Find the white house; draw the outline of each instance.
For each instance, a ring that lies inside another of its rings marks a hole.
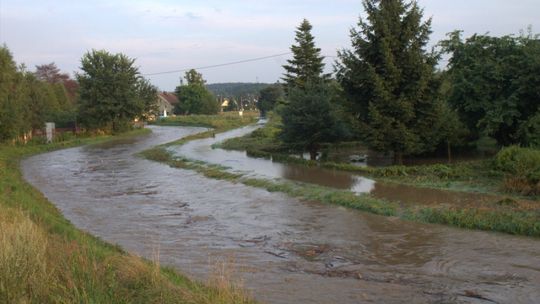
[[[177,97],[174,93],[165,92],[161,92],[159,93],[158,94],[158,105],[159,117],[166,117],[171,115],[175,106],[179,101]]]

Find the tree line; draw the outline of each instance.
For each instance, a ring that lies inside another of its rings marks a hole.
[[[61,73],[54,63],[38,66],[34,72],[28,71],[24,65],[17,66],[7,47],[3,46],[0,50],[0,142],[30,137],[33,129],[42,129],[45,121],[57,121],[60,127],[73,120],[75,115],[75,101],[77,97],[78,84],[65,73]]]
[[[87,130],[100,130],[106,132],[119,132],[131,128],[134,119],[147,119],[150,115],[155,115],[156,107],[157,89],[141,76],[134,60],[122,54],[112,54],[106,51],[93,50],[84,54],[81,60],[81,72],[76,74],[76,79],[71,79],[69,75],[60,71],[54,63],[36,66],[35,72],[28,71],[24,65],[17,65],[7,47],[3,45],[0,49],[0,142],[12,141],[30,137],[33,130],[43,130],[44,122],[55,122],[57,127],[66,127],[81,126]]]
[[[68,74],[61,72],[54,63],[38,66],[34,72],[27,71],[26,67],[17,65],[7,47],[3,45],[0,49],[0,142],[11,141],[29,137],[34,130],[43,130],[45,122],[55,122],[57,127],[79,126],[88,131],[98,130],[107,133],[122,132],[133,127],[133,120],[146,120],[158,115],[157,88],[142,76],[133,59],[121,53],[114,54],[103,50],[92,50],[82,56],[80,70],[72,80]],[[186,83],[178,86],[175,92],[181,101],[175,108],[175,114],[216,114],[220,109],[220,104],[215,97],[206,87],[202,75],[194,70],[190,70],[185,74]]]
[[[323,73],[324,67],[323,58],[315,44],[311,24],[305,19],[296,30],[295,44],[290,47],[294,57],[284,66],[284,94],[280,95],[276,86],[262,90],[259,105],[262,113],[276,108],[283,120],[281,139],[292,148],[308,151],[315,157],[321,143],[353,139],[361,140],[374,150],[393,154],[395,163],[402,164],[403,156],[430,153],[444,146],[450,157],[451,147],[464,147],[487,138],[500,146],[515,144],[540,147],[540,40],[531,33],[514,36],[494,37],[487,35],[475,35],[463,40],[460,31],[449,33],[446,40],[439,42],[436,48],[428,49],[432,19],[423,19],[423,10],[415,1],[393,0],[364,0],[363,5],[368,17],[360,19],[356,27],[350,33],[352,48],[339,51],[335,66],[335,78]],[[437,68],[444,53],[450,57],[446,69]]]

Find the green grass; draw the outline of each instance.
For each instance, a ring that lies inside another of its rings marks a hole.
[[[137,130],[121,136],[104,136],[97,138],[77,138],[47,145],[32,143],[25,145],[0,145],[0,303],[251,303],[243,291],[222,275],[217,276],[207,285],[192,281],[169,268],[160,267],[158,258],[152,262],[126,253],[119,247],[105,242],[78,229],[62,216],[58,209],[41,194],[24,180],[19,168],[20,159],[30,155],[83,144],[99,143],[110,139],[143,134],[149,130]]]
[[[217,145],[216,147],[229,150],[265,151],[282,151],[284,148],[280,140],[278,140],[278,135],[280,131],[281,121],[280,117],[271,113],[268,122],[262,127],[245,136],[229,139],[224,142]]]
[[[264,189],[271,192],[281,192],[300,199],[338,205],[386,216],[396,216],[402,219],[420,222],[442,224],[471,229],[483,230],[538,237],[540,236],[540,206],[536,204],[516,203],[513,199],[489,204],[480,204],[460,207],[443,205],[436,206],[414,205],[404,206],[398,203],[375,198],[367,194],[359,195],[352,192],[297,182],[249,178],[241,174],[229,172],[226,168],[183,158],[175,158],[163,147],[157,147],[142,153],[145,158],[166,163],[173,167],[197,171],[207,177],[226,180]],[[308,166],[321,166],[341,170],[357,172],[380,180],[396,182],[410,185],[462,191],[469,191],[490,193],[500,191],[496,185],[503,178],[502,174],[490,169],[490,161],[481,161],[444,165],[408,166],[395,166],[380,168],[363,168],[347,164],[326,162],[321,163],[292,157],[278,152],[282,148],[275,143],[279,121],[271,121],[268,125],[246,136],[229,140],[218,146],[222,148],[246,150],[253,156],[271,158],[276,161],[299,163]],[[215,130],[187,137],[170,144],[180,145],[192,139],[210,137]],[[265,146],[274,152],[264,151]]]
[[[231,129],[255,122],[258,117],[258,112],[244,112],[242,117],[238,116],[238,112],[224,112],[217,115],[184,115],[164,118],[154,122],[155,125],[178,126],[189,126],[213,128],[219,131],[227,129]]]

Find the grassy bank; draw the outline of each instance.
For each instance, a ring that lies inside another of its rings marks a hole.
[[[188,126],[209,128],[212,130],[191,135],[165,145],[180,145],[190,140],[206,138],[213,136],[214,134],[223,132],[248,125],[257,121],[259,116],[257,112],[244,112],[244,115],[240,117],[237,112],[225,112],[218,115],[194,115],[170,117],[155,122],[154,125],[172,126]]]
[[[43,152],[84,144],[102,142],[111,138],[107,136],[96,138],[73,139],[48,145],[38,144],[30,144],[23,146],[0,146],[0,303],[246,303],[250,302],[242,291],[231,284],[227,279],[220,275],[216,276],[210,283],[211,287],[190,280],[169,268],[160,267],[159,260],[151,262],[129,254],[118,247],[107,243],[76,228],[38,191],[24,181],[19,168],[20,160],[24,157]],[[138,130],[129,134],[113,137],[116,138],[143,134],[149,130]]]
[[[444,224],[463,228],[502,232],[513,234],[540,237],[540,209],[538,205],[527,205],[510,199],[506,200],[463,207],[443,205],[434,206],[418,205],[404,205],[372,197],[368,195],[357,195],[353,192],[291,181],[274,181],[247,177],[241,174],[228,172],[227,168],[173,156],[163,147],[156,147],[141,153],[146,158],[166,163],[173,167],[194,170],[209,178],[220,179],[265,189],[271,192],[282,192],[296,198],[330,204],[334,204],[386,216],[394,216],[406,220],[428,223]],[[473,163],[461,164],[453,167],[447,166],[430,166],[371,168],[346,167],[342,168],[343,164],[331,163],[321,164],[333,168],[360,172],[383,179],[389,179],[410,178],[416,174],[419,178],[410,184],[423,184],[433,186],[439,186],[434,179],[439,180],[441,189],[450,187],[445,180],[456,179],[463,176],[464,182],[477,183],[479,179],[473,180],[471,171],[478,175],[474,178],[500,178],[490,176],[484,177],[481,170],[469,167],[483,164]],[[268,147],[274,151],[280,148],[270,143],[277,125],[270,124],[268,128],[262,128],[241,139],[234,139],[226,142],[223,146],[229,148],[245,149],[248,145],[252,148],[254,141],[257,147]],[[263,151],[255,156],[267,156],[284,161],[301,163],[307,165],[321,165],[315,162],[295,158],[279,153]],[[194,137],[188,137],[171,144],[181,145]],[[199,138],[211,136],[211,132],[195,136]],[[492,182],[487,180],[484,184],[488,185]]]

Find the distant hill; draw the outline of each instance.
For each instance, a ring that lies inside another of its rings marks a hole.
[[[271,85],[267,83],[216,83],[214,84],[208,84],[207,87],[213,94],[217,96],[228,97],[233,97],[250,96],[258,95],[260,90],[267,87]]]

